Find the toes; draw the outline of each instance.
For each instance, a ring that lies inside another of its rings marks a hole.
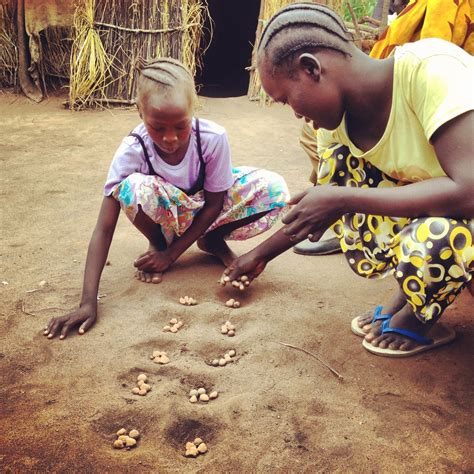
[[[162,273],[153,273],[152,275],[151,282],[155,284],[161,283],[162,279]]]
[[[145,277],[144,281],[147,283],[151,283],[152,279],[152,275],[148,273],[145,273]]]

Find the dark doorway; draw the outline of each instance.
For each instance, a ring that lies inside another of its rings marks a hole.
[[[202,68],[197,74],[196,83],[200,88],[199,93],[204,96],[215,97],[228,97],[246,95],[249,82],[249,73],[245,68],[250,65],[252,52],[256,31],[260,6],[260,0],[208,0],[209,11],[213,22],[213,36],[209,47],[203,57]]]

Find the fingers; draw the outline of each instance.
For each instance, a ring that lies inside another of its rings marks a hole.
[[[282,223],[287,225],[292,223],[298,216],[299,215],[299,211],[295,208],[282,218]],[[286,234],[285,230],[284,231]]]
[[[289,201],[288,202],[289,205],[293,205],[299,203],[303,197],[307,194],[307,190],[304,191],[299,193],[291,197]]]
[[[90,317],[80,326],[79,331],[78,331],[80,335],[84,334],[87,330],[91,328],[95,322],[95,318],[91,317]]]

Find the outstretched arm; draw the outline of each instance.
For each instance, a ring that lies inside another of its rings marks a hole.
[[[80,305],[78,309],[70,313],[63,316],[51,319],[45,329],[44,334],[49,338],[53,338],[60,333],[60,339],[64,339],[71,328],[79,326],[79,334],[83,334],[86,331],[95,323],[97,316],[97,297],[100,279],[107,257],[110,246],[114,233],[120,210],[120,206],[118,202],[111,197],[104,197],[96,225],[89,244],[84,274],[83,289]]]
[[[317,186],[307,191],[294,208],[283,220],[287,225],[283,231],[288,235],[293,235],[296,240],[300,240],[313,233],[317,232],[328,218],[333,222],[344,213],[358,213],[398,217],[443,216],[457,218],[474,218],[474,141],[472,133],[474,129],[474,112],[470,111],[452,120],[438,129],[431,139],[441,165],[448,176],[435,178],[394,188],[359,188],[328,186]]]

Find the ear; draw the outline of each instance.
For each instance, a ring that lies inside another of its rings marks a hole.
[[[312,77],[315,80],[319,82],[322,70],[322,65],[317,57],[310,53],[302,53],[298,58],[298,64],[303,71],[305,73]]]

